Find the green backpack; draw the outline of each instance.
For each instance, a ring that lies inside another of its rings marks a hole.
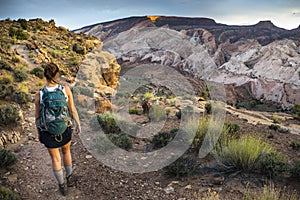
[[[47,131],[51,134],[56,135],[60,135],[65,132],[70,123],[71,118],[70,117],[68,105],[65,95],[63,91],[64,86],[62,85],[58,85],[58,87],[53,91],[48,91],[46,87],[45,86],[40,90],[43,92],[42,99],[40,105],[40,121],[39,128],[43,131]]]

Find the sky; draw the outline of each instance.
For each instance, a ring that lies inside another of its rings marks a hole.
[[[297,28],[300,24],[300,0],[106,0],[62,0],[58,1],[52,0],[0,0],[0,19],[16,19],[23,18],[27,19],[40,18],[47,20],[54,19],[57,26],[63,26],[71,30],[98,23],[134,16],[156,15],[171,16],[200,17],[206,17],[214,19],[218,23],[222,23],[230,25],[252,25],[264,20],[271,20],[276,26],[287,29],[292,29]]]

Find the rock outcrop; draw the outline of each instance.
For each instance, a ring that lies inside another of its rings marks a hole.
[[[264,101],[271,101],[282,106],[283,109],[289,109],[295,104],[300,102],[299,96],[300,92],[300,79],[299,81],[300,61],[299,46],[293,40],[279,40],[264,46],[260,45],[256,40],[246,40],[233,43],[225,42],[218,46],[210,34],[204,30],[197,30],[194,34],[183,31],[180,32],[166,28],[147,28],[143,29],[132,29],[121,33],[105,41],[103,48],[116,56],[118,60],[124,67],[134,65],[145,63],[157,63],[176,68],[184,74],[188,74],[198,79],[204,79],[224,84],[227,89],[227,97],[230,103],[234,104],[240,101],[245,101],[253,99]]]

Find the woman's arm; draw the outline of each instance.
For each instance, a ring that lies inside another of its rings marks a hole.
[[[66,84],[65,86],[65,90],[68,97],[68,104],[70,113],[73,119],[74,119],[77,126],[76,127],[77,130],[76,131],[77,134],[80,134],[81,130],[80,122],[76,107],[75,107],[72,93],[70,89]]]

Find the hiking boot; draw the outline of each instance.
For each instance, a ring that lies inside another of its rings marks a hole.
[[[69,187],[73,187],[77,182],[78,176],[76,174],[72,173],[72,174],[67,177],[66,176],[67,182],[67,186]]]
[[[63,183],[64,184],[59,184],[59,190],[62,195],[65,196],[67,195],[67,188],[65,184]]]

